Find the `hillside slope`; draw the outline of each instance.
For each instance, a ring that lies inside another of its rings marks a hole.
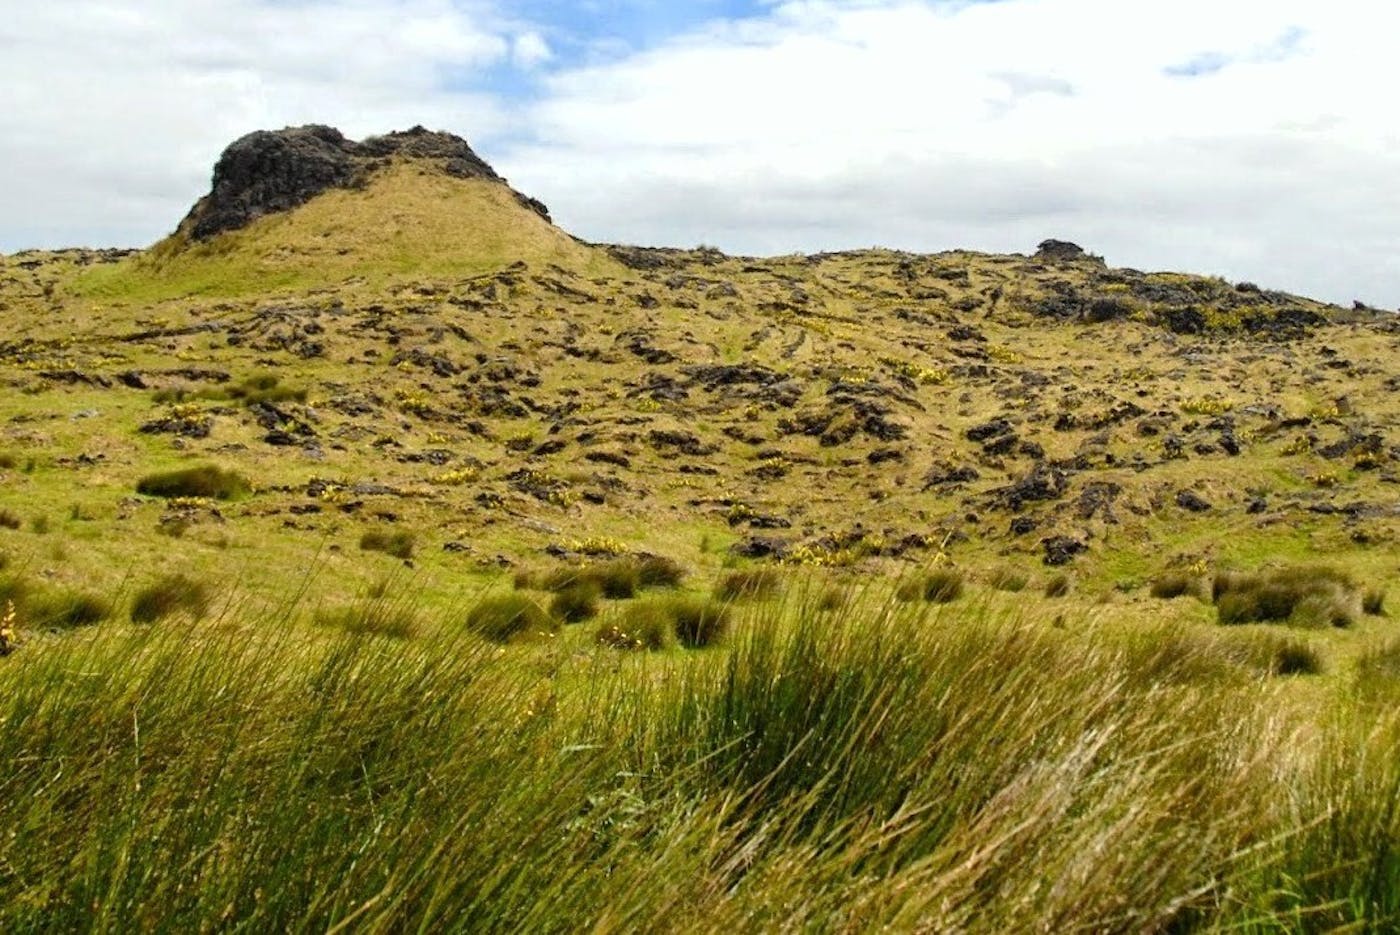
[[[390,525],[418,537],[418,563],[445,578],[602,547],[662,551],[702,568],[742,558],[875,569],[946,560],[972,569],[1070,567],[1100,588],[1141,580],[1162,568],[1344,551],[1389,574],[1400,524],[1396,320],[1212,278],[1114,269],[1070,245],[1048,241],[1035,256],[877,251],[756,259],[716,253],[582,245],[496,178],[454,176],[432,159],[395,152],[354,183],[197,240],[190,224],[146,252],[25,254],[0,259],[3,403],[6,497],[10,509],[77,518],[73,530],[93,543],[58,575],[117,578],[132,561],[180,564],[163,532],[187,530],[180,548],[220,564],[230,543],[248,563],[295,570],[309,549],[352,575],[364,559],[352,547],[363,531]],[[156,469],[208,461],[243,471],[258,492],[235,504],[177,506],[132,495],[138,478]],[[228,389],[271,374],[281,389],[254,401]]]

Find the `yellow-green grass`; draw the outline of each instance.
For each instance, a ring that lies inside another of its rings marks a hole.
[[[1077,609],[1058,622],[1042,611],[1011,613],[968,601],[942,606],[894,601],[889,586],[849,590],[836,617],[817,611],[829,586],[822,576],[793,580],[784,600],[735,606],[732,629],[718,650],[627,654],[595,641],[591,626],[508,647],[479,639],[467,624],[471,609],[411,613],[418,628],[381,635],[352,614],[322,614],[319,628],[233,603],[206,621],[104,626],[57,638],[33,633],[0,666],[0,820],[10,832],[0,844],[0,920],[8,930],[241,927],[570,931],[611,926],[647,931],[746,930],[1293,930],[1343,926],[1384,930],[1400,921],[1394,798],[1400,791],[1395,667],[1351,661],[1372,639],[1359,632],[1302,635],[1329,674],[1276,675],[1281,653],[1299,651],[1273,629],[1095,622]],[[364,600],[394,602],[377,586]]]
[[[508,187],[490,181],[458,179],[402,162],[376,173],[362,190],[329,190],[293,211],[261,218],[243,229],[221,234],[206,242],[192,242],[177,232],[137,257],[78,276],[73,294],[100,301],[148,302],[195,296],[237,296],[343,285],[390,288],[413,277],[467,277],[500,269],[518,261],[557,265],[595,273],[614,272],[617,267],[600,252],[585,246],[520,204]]]

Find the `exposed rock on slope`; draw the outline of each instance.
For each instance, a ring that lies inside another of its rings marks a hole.
[[[331,188],[352,188],[363,183],[370,174],[397,156],[432,161],[449,176],[506,182],[459,137],[418,127],[356,142],[348,139],[334,127],[311,125],[274,131],[258,131],[241,137],[226,148],[214,168],[211,192],[195,205],[180,226],[195,240],[206,240],[228,230],[238,229],[263,216],[295,208]],[[548,211],[541,202],[516,193],[519,201],[548,220]]]

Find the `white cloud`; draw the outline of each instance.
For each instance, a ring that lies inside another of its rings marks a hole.
[[[759,18],[709,23],[654,48],[635,52],[599,33],[571,37],[560,23],[524,21],[502,0],[73,0],[17,6],[0,21],[0,83],[7,91],[0,142],[0,249],[79,242],[147,243],[170,229],[207,184],[210,167],[225,143],[250,129],[324,121],[355,137],[421,123],[462,133],[522,189],[545,200],[563,225],[590,239],[679,244],[711,242],[735,251],[763,252],[869,246],[1027,250],[1046,235],[1073,238],[1118,264],[1216,273],[1345,301],[1353,297],[1400,307],[1400,122],[1387,71],[1400,12],[1367,0],[1133,0],[1003,0],[991,4],[938,0],[810,0],[773,4]],[[522,101],[519,77],[487,87],[512,69],[538,76],[540,96]],[[581,65],[559,53],[566,48],[593,50]]]
[[[592,238],[675,243],[716,242],[729,249],[759,252],[882,244],[919,250],[962,246],[1027,250],[1044,236],[1075,236],[1118,263],[1195,269],[1299,289],[1340,301],[1356,296],[1400,306],[1399,128],[1384,67],[1394,14],[1357,0],[1223,4],[1215,0],[1005,0],[996,4],[802,2],[780,5],[765,22],[721,23],[624,61],[557,74],[531,122],[537,138],[508,159],[515,180],[550,203],[559,221]],[[1217,52],[1228,65],[1195,77],[1172,77],[1171,67]]]
[[[545,39],[537,32],[532,31],[517,36],[513,42],[512,55],[513,60],[520,66],[527,69],[532,69],[547,62],[553,57],[553,53]]]
[[[0,142],[0,201],[5,207],[0,249],[82,242],[148,243],[173,228],[193,200],[207,190],[211,165],[228,142],[250,130],[311,122],[330,123],[355,136],[422,124],[472,128],[478,135],[501,131],[509,120],[501,102],[483,94],[443,92],[446,72],[480,70],[508,59],[512,45],[487,11],[462,10],[445,0],[303,0],[294,4],[255,0],[147,0],[124,3],[72,0],[68,2],[15,5],[0,23],[0,85],[8,89]]]

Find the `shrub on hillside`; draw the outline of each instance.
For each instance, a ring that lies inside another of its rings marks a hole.
[[[195,497],[224,500],[229,500],[248,495],[252,489],[249,481],[235,471],[225,470],[213,465],[203,465],[174,471],[148,475],[139,481],[136,488],[139,494],[166,498]]]
[[[532,599],[520,594],[512,594],[484,599],[469,611],[466,618],[467,627],[487,639],[503,643],[522,636],[551,633],[557,630],[557,623]]]
[[[130,612],[130,620],[135,623],[150,623],[182,611],[197,619],[207,613],[210,600],[209,587],[202,582],[196,581],[182,574],[166,575],[137,591],[134,596]]]
[[[406,561],[412,557],[415,545],[415,537],[411,532],[400,530],[368,530],[362,534],[359,543],[359,548],[364,551],[378,551]]]

